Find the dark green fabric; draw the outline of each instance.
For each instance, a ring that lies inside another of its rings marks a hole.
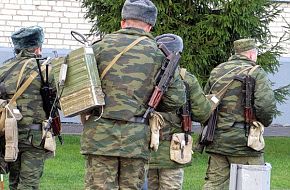
[[[235,81],[228,89],[224,96],[224,97],[219,106],[218,121],[214,136],[214,142],[206,148],[206,151],[210,153],[217,153],[225,155],[238,156],[258,156],[264,151],[256,151],[248,147],[247,146],[247,139],[245,131],[243,128],[244,122],[244,114],[242,90],[242,83],[239,81]],[[263,123],[265,127],[268,127],[272,120],[276,104],[273,91],[270,83],[264,70],[260,67],[254,71],[251,76],[256,80],[254,95],[254,108],[256,112],[257,120]],[[212,72],[205,88],[205,92],[209,93],[212,87],[211,93],[216,93],[222,89],[238,72],[247,67],[256,65],[245,56],[237,54],[231,57],[228,62],[223,63],[216,67]],[[247,72],[241,73],[240,77],[244,76]],[[219,81],[218,79],[222,77]],[[213,84],[215,84],[213,88]]]

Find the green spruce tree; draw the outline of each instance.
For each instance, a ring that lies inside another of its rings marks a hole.
[[[269,73],[275,73],[279,65],[278,57],[282,52],[280,42],[286,39],[281,38],[277,44],[271,44],[270,41],[273,37],[269,30],[269,23],[273,21],[281,12],[277,4],[270,0],[174,0],[152,0],[158,9],[158,17],[156,25],[153,30],[154,36],[166,33],[173,33],[182,37],[184,41],[184,51],[182,55],[181,65],[186,68],[198,78],[201,84],[205,83],[211,70],[219,64],[227,60],[233,52],[233,42],[238,39],[243,38],[252,38],[256,39],[259,45],[259,54],[258,63]],[[108,33],[120,29],[121,12],[122,6],[125,0],[82,0],[84,6],[88,11],[85,17],[91,20],[94,24],[92,31],[98,30],[103,33]],[[289,86],[284,88],[275,90],[278,101],[283,102],[288,93]]]

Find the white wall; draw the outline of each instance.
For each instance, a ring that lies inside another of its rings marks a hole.
[[[85,9],[81,8],[81,2],[78,0],[0,0],[0,46],[5,47],[11,47],[9,42],[10,40],[11,33],[15,31],[21,27],[34,25],[38,25],[43,27],[45,31],[45,39],[44,48],[74,49],[80,46],[81,44],[71,38],[70,31],[75,30],[83,34],[88,33],[92,25],[91,23],[84,19]],[[280,37],[286,29],[282,27],[287,25],[283,17],[290,22],[290,1],[277,1],[281,3],[280,8],[284,11],[275,21],[270,24],[270,30],[273,35]],[[285,54],[290,54],[290,40],[285,42],[281,45],[285,48]],[[273,43],[277,42],[278,38],[272,38]]]
[[[274,21],[275,22],[270,23],[270,30],[272,35],[277,36],[276,38],[272,38],[270,42],[274,43],[278,42],[279,38],[284,34],[284,32],[288,30],[290,33],[290,28],[288,29],[284,27],[287,26],[287,21],[290,25],[290,1],[279,1],[275,0],[280,4],[279,8],[283,11],[282,12]],[[288,54],[285,56],[290,56],[290,40],[287,40],[281,44],[284,49],[284,54]],[[286,35],[284,39],[289,38],[290,36],[288,35],[290,34]]]
[[[83,34],[88,34],[92,25],[88,21],[83,18],[85,11],[81,6],[81,2],[74,0],[0,0],[0,46],[5,47],[11,47],[10,43],[11,39],[10,40],[11,33],[22,27],[38,25],[44,28],[45,36],[44,48],[73,49],[78,48],[81,44],[72,38],[69,31],[75,30]]]

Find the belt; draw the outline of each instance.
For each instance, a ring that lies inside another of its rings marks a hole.
[[[34,130],[42,130],[42,125],[40,124],[32,124],[27,126],[29,127],[27,128]]]
[[[139,123],[148,124],[148,122],[149,124],[148,119],[144,119],[143,117],[133,117],[128,120],[130,122]]]
[[[115,120],[115,122],[121,124],[125,124],[129,122],[136,123],[147,124],[148,126],[149,122],[148,119],[144,119],[143,117],[133,117],[127,120]]]
[[[235,122],[233,126],[235,128],[245,129],[246,125],[246,123],[242,122]]]

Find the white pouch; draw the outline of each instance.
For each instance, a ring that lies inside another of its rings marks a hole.
[[[190,162],[192,158],[192,138],[189,134],[188,137],[188,142],[186,145],[185,140],[185,133],[176,133],[172,135],[172,138],[170,148],[170,159],[180,164],[186,164]]]
[[[47,120],[46,120],[42,122],[42,138],[44,138],[44,149],[48,150],[52,152],[55,152],[56,148],[56,143],[55,138],[52,134],[51,130],[49,129],[50,130],[45,130],[47,126]]]
[[[262,123],[257,121],[254,121],[252,125],[250,126],[248,138],[247,146],[253,149],[258,151],[262,150],[265,146],[265,144],[263,136],[264,131],[264,127]]]

